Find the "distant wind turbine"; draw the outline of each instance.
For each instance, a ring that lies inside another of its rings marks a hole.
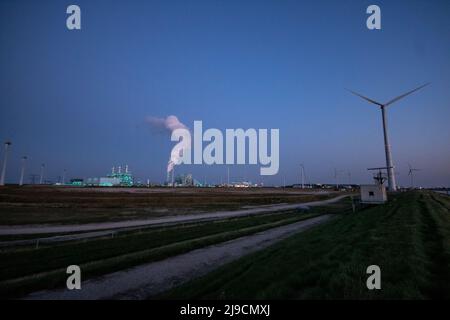
[[[12,143],[10,141],[6,141],[4,144],[4,158],[1,175],[0,180],[0,186],[6,185],[5,184],[5,180],[7,164],[8,156],[8,151],[9,147]]]
[[[21,186],[23,185],[24,179],[25,170],[26,162],[28,158],[25,156],[23,156],[22,159],[21,172],[19,184]]]
[[[391,100],[384,104],[378,102],[351,90],[349,90],[351,93],[367,101],[380,107],[382,112],[382,116],[384,139],[385,146],[386,166],[388,174],[388,186],[390,191],[396,191],[397,189],[396,181],[395,177],[394,168],[391,152],[391,148],[389,142],[387,126],[386,108],[396,102],[417,91],[429,85],[429,83],[425,84],[395,98]]]
[[[44,182],[44,176],[45,164],[42,164],[41,167],[40,175],[40,179],[39,183],[41,186]]]
[[[420,169],[412,168],[411,164],[408,164],[409,168],[408,176],[409,174],[411,181],[411,188],[414,188],[414,172],[419,171],[420,171]]]
[[[334,176],[336,183],[335,181],[336,185],[336,189],[339,190],[339,174],[342,173],[342,170],[337,170],[339,169],[334,168]]]
[[[305,169],[303,164],[300,164],[301,170],[301,188],[304,189],[305,181]]]
[[[65,185],[65,182],[67,170],[65,168],[63,171],[62,181],[62,185]]]

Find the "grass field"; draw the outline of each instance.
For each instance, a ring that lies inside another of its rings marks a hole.
[[[88,188],[53,187],[48,186],[9,186],[0,188],[0,225],[47,224],[71,224],[143,219],[163,216],[229,210],[235,210],[248,206],[254,206],[284,203],[299,203],[326,199],[336,196],[332,194],[306,194],[297,189],[263,188],[236,189],[232,188]]]
[[[245,257],[222,267],[204,277],[181,286],[155,298],[190,299],[339,299],[450,299],[450,198],[436,193],[418,191],[396,195],[388,204],[345,215],[328,223],[291,237],[267,249]],[[366,286],[366,267],[376,264],[381,268],[381,290],[369,291]]]
[[[79,265],[83,271],[83,279],[89,278],[124,269],[137,265],[166,258],[178,254],[209,245],[222,242],[261,231],[306,219],[325,213],[337,213],[350,209],[350,200],[346,199],[338,203],[325,207],[316,207],[308,211],[293,211],[282,213],[253,216],[217,221],[122,233],[113,239],[107,238],[48,246],[44,246],[37,249],[30,247],[4,248],[0,252],[0,296],[7,297],[17,297],[29,292],[42,289],[48,289],[64,285],[66,277],[65,269],[68,265],[75,264]]]

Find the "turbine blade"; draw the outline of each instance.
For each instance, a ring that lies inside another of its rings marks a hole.
[[[347,90],[353,94],[373,104],[377,105],[381,107],[383,107],[383,104],[380,103],[376,101],[362,95],[349,89],[345,89]]]
[[[429,85],[431,83],[427,83],[417,88],[399,96],[386,103],[385,106],[388,106],[409,95]]]

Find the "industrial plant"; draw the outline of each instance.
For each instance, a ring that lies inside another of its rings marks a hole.
[[[134,185],[134,179],[132,174],[129,170],[128,165],[125,165],[125,169],[123,171],[122,166],[118,166],[116,171],[116,167],[112,167],[111,173],[105,177],[93,178],[87,178],[85,182],[86,187],[87,186],[113,187],[119,186],[122,187],[130,187]]]
[[[0,300],[144,300],[150,305],[143,317],[169,319],[286,319],[307,314],[298,300],[351,300],[358,304],[362,300],[450,300],[450,76],[450,0],[361,1],[277,1],[165,0],[143,1],[14,1],[0,1],[0,217]],[[364,312],[346,311],[346,315],[372,313],[378,306],[369,304]],[[323,308],[314,303],[311,311],[336,310],[336,304]],[[8,313],[20,318],[16,302]]]

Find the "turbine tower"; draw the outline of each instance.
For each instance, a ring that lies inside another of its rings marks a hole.
[[[39,183],[41,186],[44,182],[44,176],[45,164],[41,164],[40,178]]]
[[[0,186],[3,186],[5,183],[6,170],[8,157],[8,151],[9,147],[12,143],[10,141],[6,141],[4,144],[4,158],[2,170],[0,180]]]
[[[305,176],[304,178],[305,173],[304,166],[303,164],[300,164],[301,170],[301,188],[304,189],[305,181]]]
[[[63,171],[62,181],[62,185],[65,185],[65,180],[67,171],[65,168]]]
[[[20,177],[19,186],[22,186],[24,181],[25,167],[26,166],[27,156],[23,156],[22,159],[21,173]]]
[[[334,172],[335,184],[337,190],[339,190],[339,174],[343,172],[342,170],[337,170],[339,169],[334,168]]]
[[[353,91],[348,90],[353,94],[367,101],[380,107],[382,114],[382,118],[384,138],[385,150],[386,164],[388,175],[388,183],[389,191],[396,191],[397,189],[396,181],[395,177],[394,168],[391,152],[391,148],[389,142],[387,123],[386,108],[394,103],[415,92],[430,84],[427,83],[395,98],[391,100],[384,104],[378,102]]]

